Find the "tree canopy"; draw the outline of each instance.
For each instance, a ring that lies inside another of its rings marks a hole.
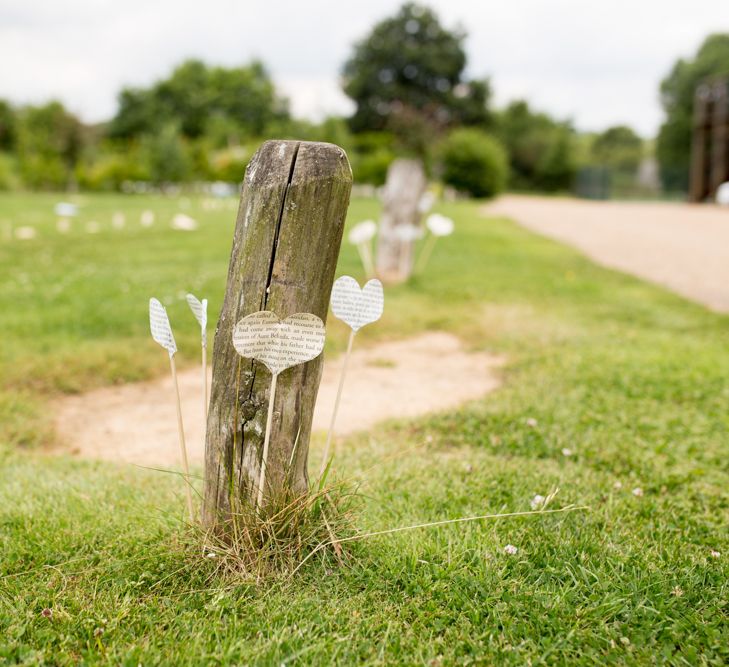
[[[656,155],[661,168],[662,179],[666,187],[686,187],[690,162],[692,125],[695,90],[701,82],[713,76],[729,75],[729,33],[711,35],[706,38],[693,59],[679,59],[661,84],[661,102],[667,117],[659,132],[656,145]]]
[[[273,83],[262,64],[258,62],[235,68],[211,67],[198,60],[188,60],[176,68],[168,78],[157,82],[148,88],[126,88],[119,94],[119,110],[109,126],[109,135],[114,138],[129,138],[158,132],[164,127],[175,124],[185,138],[195,139],[212,132],[221,140],[227,139],[236,140],[242,136],[260,136],[269,124],[288,116],[285,103],[277,97]]]
[[[564,190],[571,187],[576,170],[573,142],[574,131],[569,123],[557,121],[548,115],[531,109],[526,101],[514,101],[497,115],[495,133],[508,150],[511,175],[511,186],[520,189]]]
[[[643,141],[631,127],[620,125],[609,128],[596,136],[592,144],[591,151],[592,155],[600,165],[623,170],[637,170],[643,156]]]
[[[491,89],[487,80],[469,81],[464,79],[466,59],[463,43],[465,32],[445,29],[433,11],[421,5],[408,2],[394,16],[377,23],[367,37],[355,45],[354,52],[343,68],[343,90],[356,103],[356,110],[349,123],[354,132],[374,131],[395,128],[400,134],[414,122],[439,129],[454,125],[475,125],[487,123],[489,119],[488,104]]]

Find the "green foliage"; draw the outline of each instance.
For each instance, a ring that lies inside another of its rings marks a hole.
[[[20,171],[24,183],[31,188],[63,189],[72,181],[76,164],[80,156],[83,145],[82,127],[78,119],[66,110],[60,102],[51,102],[41,106],[28,106],[21,110],[18,120],[16,145]]]
[[[235,68],[211,67],[197,60],[188,60],[176,68],[168,78],[159,81],[146,89],[124,89],[119,96],[119,110],[109,125],[108,132],[111,138],[124,139],[153,135],[171,125],[177,125],[182,135],[190,139],[197,139],[210,132],[219,140],[232,144],[263,133],[272,122],[288,117],[283,103],[276,95],[272,81],[262,64],[256,61],[247,66]]]
[[[222,181],[232,183],[238,183],[242,182],[246,168],[253,154],[253,148],[242,146],[238,146],[213,152],[209,155],[209,159],[207,169],[207,176],[210,180],[217,181]]]
[[[502,389],[458,409],[424,418],[392,422],[343,440],[337,450],[336,473],[364,484],[364,503],[354,515],[361,533],[435,520],[528,509],[531,498],[560,486],[555,504],[587,504],[589,511],[409,531],[357,542],[348,566],[312,559],[293,578],[262,582],[219,574],[225,551],[192,552],[182,523],[183,505],[180,476],[143,468],[5,450],[0,490],[0,663],[36,665],[229,665],[528,665],[725,665],[728,661],[726,608],[729,554],[727,486],[729,319],[633,278],[595,266],[581,254],[500,219],[484,219],[478,204],[464,202],[440,209],[456,221],[456,233],[437,242],[427,279],[389,288],[384,318],[357,334],[361,346],[436,329],[455,333],[470,346],[505,355]],[[196,233],[176,233],[163,226],[54,236],[53,196],[6,195],[0,203],[0,218],[38,225],[43,240],[0,244],[0,329],[0,426],[30,443],[49,442],[39,425],[49,423],[51,396],[169,372],[167,358],[150,339],[145,309],[149,294],[168,295],[182,364],[199,362],[199,330],[184,301],[184,289],[210,295],[210,313],[218,313],[224,288],[234,210],[205,210],[193,196],[189,211],[202,223]],[[172,197],[83,196],[83,215],[102,221],[122,209],[132,221],[143,209],[155,210],[161,223],[178,209]],[[356,249],[345,243],[337,272],[362,276]],[[348,329],[330,317],[327,345],[332,352],[346,347]],[[349,222],[378,216],[375,201],[354,200]],[[314,438],[311,460],[317,462],[323,438]],[[503,552],[506,543],[519,547],[512,557]]]
[[[123,151],[113,146],[104,145],[90,157],[82,162],[76,169],[76,178],[80,188],[93,191],[119,191],[125,182],[146,181],[150,179],[147,159],[137,142],[131,142],[127,148]]]
[[[591,149],[591,156],[600,165],[622,170],[637,170],[643,157],[644,149],[642,139],[629,127],[622,125],[609,128],[595,137]]]
[[[354,155],[351,161],[354,182],[379,186],[385,184],[388,168],[396,156],[392,151],[386,148],[378,148],[369,152]]]
[[[19,185],[17,174],[17,166],[16,161],[12,155],[8,153],[0,152],[0,191],[5,191],[17,189]]]
[[[517,101],[512,103],[497,115],[495,133],[508,150],[510,166],[510,187],[518,189],[531,189],[551,191],[567,190],[571,187],[576,171],[574,133],[569,124],[557,121],[544,113],[532,111],[526,101]]]
[[[155,183],[172,183],[190,180],[192,160],[187,147],[179,133],[177,126],[173,123],[169,123],[154,135],[145,138],[144,145],[148,158],[150,180]]]
[[[17,135],[17,119],[16,112],[10,103],[4,100],[0,99],[0,151],[10,151],[14,149]]]
[[[458,30],[450,31],[444,28],[433,11],[422,5],[409,3],[402,6],[396,15],[377,23],[367,37],[358,43],[343,69],[345,93],[354,100],[357,108],[349,123],[355,132],[373,131],[389,129],[396,132],[407,149],[417,152],[422,151],[422,132],[417,132],[418,126],[427,126],[432,132],[449,126],[463,124],[486,124],[489,120],[488,103],[491,90],[487,81],[466,81],[463,76],[466,60],[463,44],[465,35]],[[417,137],[410,135],[414,122]]]
[[[694,98],[698,85],[714,76],[729,75],[729,32],[707,37],[692,60],[679,59],[661,84],[661,100],[666,116],[658,135],[656,146],[656,155],[661,168],[661,176],[666,189],[687,189],[691,147],[691,137],[693,118]]]
[[[504,149],[498,141],[484,132],[476,129],[463,128],[452,131],[443,144],[440,154],[442,165],[442,178],[445,183],[476,197],[492,197],[504,190],[508,175],[508,158]]]

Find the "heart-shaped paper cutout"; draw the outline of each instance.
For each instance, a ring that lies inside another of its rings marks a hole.
[[[325,329],[321,318],[309,313],[297,313],[282,320],[272,311],[259,311],[243,318],[235,326],[233,332],[233,345],[240,356],[255,359],[263,363],[273,375],[277,375],[288,368],[308,361],[315,358],[322,352],[325,340]]]
[[[153,339],[160,345],[167,350],[171,358],[176,353],[177,349],[176,344],[165,308],[157,299],[151,298],[149,304],[150,329]]]
[[[362,289],[356,280],[349,276],[342,276],[336,280],[333,286],[331,298],[332,311],[337,318],[345,322],[356,332],[363,326],[379,319],[382,315],[384,304],[384,296],[382,283],[376,279],[369,280]]]
[[[434,213],[429,216],[426,220],[426,225],[431,233],[436,236],[448,236],[454,231],[454,224],[453,220],[440,214]]]
[[[377,231],[377,224],[371,220],[366,220],[359,223],[352,228],[348,236],[349,242],[356,246],[367,242],[375,236]]]
[[[207,299],[203,299],[201,303],[193,294],[187,293],[186,298],[187,302],[194,316],[200,325],[202,334],[203,343],[207,342],[206,341],[207,317]]]

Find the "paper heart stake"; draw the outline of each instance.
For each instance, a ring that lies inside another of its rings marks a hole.
[[[205,424],[207,418],[208,402],[207,361],[207,298],[200,301],[192,294],[188,293],[186,297],[187,302],[194,316],[200,325],[201,329],[202,365],[203,397],[203,415]]]
[[[375,274],[374,264],[372,256],[371,242],[377,231],[377,224],[372,220],[365,220],[355,225],[351,230],[348,236],[349,242],[356,246],[368,278]]]
[[[150,328],[153,339],[167,351],[169,355],[172,378],[175,391],[178,429],[178,435],[183,466],[185,474],[187,505],[190,520],[194,522],[194,510],[189,478],[189,468],[185,441],[179,390],[174,356],[177,350],[176,344],[165,308],[157,299],[153,298],[149,302],[149,308]]]
[[[335,316],[350,326],[355,333],[363,326],[376,321],[381,317],[384,305],[384,296],[382,283],[376,279],[369,280],[363,289],[353,277],[343,276],[336,280],[333,286],[331,298],[332,311]]]
[[[351,330],[341,372],[339,384],[324,450],[321,472],[322,477],[328,465],[330,448],[332,442],[335,424],[350,355],[355,335],[360,328],[379,319],[383,313],[384,305],[384,295],[382,283],[376,279],[369,280],[364,288],[360,288],[359,283],[353,278],[349,276],[342,276],[336,280],[333,286],[331,298],[332,312],[336,317],[350,326]]]
[[[158,344],[167,350],[170,357],[172,358],[177,350],[176,344],[165,308],[156,298],[150,298],[149,305],[150,331],[153,338]]]
[[[233,345],[239,355],[257,360],[264,364],[272,374],[266,427],[258,487],[256,506],[261,506],[265,486],[266,470],[277,380],[278,374],[291,367],[311,360],[322,354],[325,338],[325,329],[321,318],[309,313],[298,313],[281,320],[275,313],[268,311],[259,311],[243,318],[235,326],[233,332]]]
[[[455,225],[452,219],[437,213],[429,215],[426,221],[426,226],[429,230],[430,234],[421,252],[416,265],[416,272],[421,273],[426,267],[438,237],[447,236],[453,233]]]

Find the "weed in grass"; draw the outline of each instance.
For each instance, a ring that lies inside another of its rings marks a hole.
[[[216,563],[212,578],[236,578],[258,582],[282,574],[289,574],[315,554],[320,563],[326,566],[336,563],[343,565],[349,556],[339,543],[354,534],[353,510],[357,502],[357,493],[342,483],[303,494],[296,494],[289,490],[282,490],[267,497],[265,503],[259,508],[248,502],[235,502],[233,511],[211,529],[200,531],[198,542],[201,546],[203,557]]]

